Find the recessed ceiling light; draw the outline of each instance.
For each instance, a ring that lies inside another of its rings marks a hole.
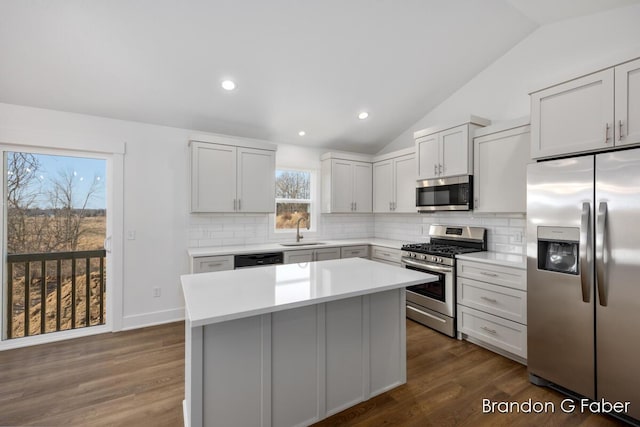
[[[360,114],[359,112],[358,118],[362,120],[366,119],[367,117],[368,119],[369,114],[366,112],[361,112]]]
[[[306,134],[306,132],[304,131],[299,131],[298,134],[300,136],[305,136]]]
[[[222,88],[228,91],[231,91],[235,89],[236,87],[236,83],[230,80],[223,80],[221,84]]]

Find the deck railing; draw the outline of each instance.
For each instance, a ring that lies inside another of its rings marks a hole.
[[[7,255],[8,326],[7,331],[8,338],[24,337],[58,331],[105,324],[105,250],[20,254]]]

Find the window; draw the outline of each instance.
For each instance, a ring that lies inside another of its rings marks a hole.
[[[312,223],[313,216],[312,187],[312,175],[311,171],[297,170],[276,170],[276,208],[275,229],[280,230],[295,229],[300,218],[305,218],[300,224],[302,228],[315,227]]]

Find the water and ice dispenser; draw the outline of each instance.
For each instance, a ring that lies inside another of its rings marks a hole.
[[[556,272],[566,274],[579,275],[579,249],[580,229],[572,227],[544,227],[538,227],[538,269]]]

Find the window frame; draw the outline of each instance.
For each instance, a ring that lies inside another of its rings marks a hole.
[[[300,228],[306,233],[313,235],[318,232],[318,222],[319,218],[318,207],[317,174],[317,170],[309,168],[289,167],[281,166],[276,168],[276,173],[279,171],[288,171],[309,173],[310,187],[310,199],[291,199],[274,197],[274,213],[272,216],[272,224],[270,228],[271,232],[277,235],[296,233],[296,228],[286,229],[276,229],[277,203],[308,203],[311,222],[311,227],[308,231],[305,226]]]

